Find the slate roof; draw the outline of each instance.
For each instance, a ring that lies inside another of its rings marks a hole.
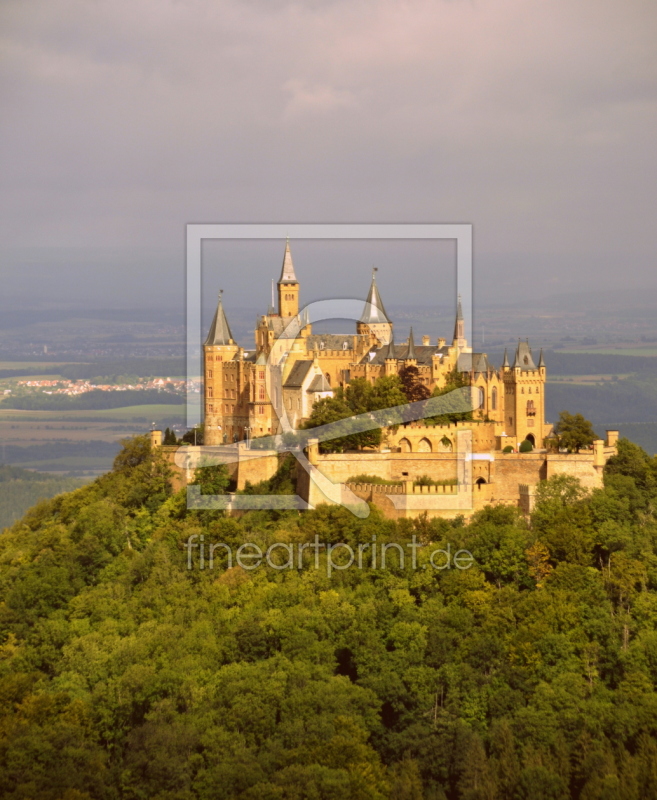
[[[485,373],[490,369],[494,369],[490,364],[486,354],[482,353],[460,353],[458,360],[458,369],[462,372],[469,372],[473,371],[477,374],[481,373]]]
[[[376,365],[384,365],[386,358],[394,358],[397,360],[402,361],[407,358],[408,348],[408,342],[398,345],[392,342],[388,345],[385,345],[378,349],[365,354],[360,363],[364,364],[368,363]],[[418,365],[424,364],[430,366],[432,357],[435,353],[442,356],[447,354],[447,347],[414,345],[415,360]],[[369,358],[373,352],[375,356]]]
[[[220,294],[217,308],[214,316],[206,339],[203,345],[225,345],[234,344],[232,335],[223,307],[221,294]]]
[[[307,375],[313,364],[313,360],[299,360],[294,363],[291,371],[284,384],[284,388],[296,388],[301,387]]]
[[[387,315],[377,286],[374,271],[371,284],[363,312],[359,321],[362,323],[378,324],[385,323],[391,323]]]
[[[519,341],[514,360],[513,367],[519,367],[523,370],[527,370],[529,371],[538,369],[533,360],[532,352],[527,341]]]
[[[313,334],[307,337],[307,347],[311,350],[343,350],[345,341],[347,345],[346,349],[353,349],[354,334]],[[365,334],[358,334],[357,337],[369,341],[369,337]],[[323,341],[325,347],[321,348],[320,345]]]
[[[332,391],[332,388],[328,382],[323,374],[315,376],[307,390],[307,391],[312,393],[317,392],[325,392]]]
[[[284,257],[279,284],[288,283],[298,283],[295,273],[290,250],[289,237],[286,242]]]

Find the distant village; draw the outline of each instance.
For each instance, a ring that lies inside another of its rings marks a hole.
[[[124,391],[157,390],[184,395],[186,392],[200,393],[201,389],[200,381],[196,381],[166,378],[154,378],[136,383],[106,384],[99,384],[86,380],[75,381],[55,379],[21,380],[16,382],[17,390],[29,391],[40,390],[42,394],[76,396],[93,391],[117,392]],[[11,394],[13,389],[5,389],[4,394]]]

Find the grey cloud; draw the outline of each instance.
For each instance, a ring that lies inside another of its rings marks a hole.
[[[78,0],[5,1],[0,10],[3,109],[0,132],[4,186],[0,201],[0,235],[6,247],[159,247],[171,252],[175,270],[186,221],[389,221],[471,221],[476,225],[478,259],[506,275],[522,274],[547,286],[553,278],[612,281],[622,259],[635,281],[649,280],[656,247],[654,228],[657,59],[654,46],[657,18],[653,2],[602,0],[435,2],[236,2],[85,2]]]

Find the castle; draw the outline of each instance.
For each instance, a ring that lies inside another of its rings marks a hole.
[[[316,402],[360,377],[373,384],[378,378],[403,374],[410,366],[425,395],[454,383],[455,374],[468,387],[473,403],[472,420],[438,424],[422,419],[385,427],[381,447],[341,453],[321,453],[317,439],[307,440],[306,455],[297,454],[297,505],[289,507],[313,507],[320,503],[373,502],[387,517],[470,515],[487,504],[512,504],[530,512],[537,485],[555,474],[575,475],[587,489],[601,486],[604,464],[616,451],[618,431],[607,431],[607,440],[596,440],[590,450],[567,454],[545,444],[553,429],[545,420],[546,367],[542,351],[536,361],[528,342],[519,341],[511,363],[505,352],[500,369],[491,365],[486,354],[473,352],[466,338],[461,301],[457,301],[452,342],[424,335],[416,345],[412,330],[404,341],[396,344],[394,325],[386,312],[373,270],[370,288],[354,334],[313,334],[308,309],[300,309],[298,281],[287,240],[278,285],[278,303],[257,319],[254,349],[244,349],[233,338],[221,295],[204,346],[204,440],[227,465],[237,488],[272,477],[281,462],[280,448],[254,450],[250,446],[254,438],[274,436],[302,428]],[[176,485],[188,484],[201,455],[195,448],[164,447],[166,455],[177,467]],[[161,432],[152,432],[152,443],[161,446]],[[235,495],[228,508],[239,509],[239,495]]]
[[[255,333],[255,349],[247,351],[234,341],[221,296],[204,345],[204,379],[205,443],[213,446],[281,432],[283,410],[293,428],[299,428],[309,416],[315,400],[332,395],[335,388],[347,386],[356,377],[372,382],[382,376],[397,375],[407,366],[417,367],[419,380],[430,392],[443,386],[454,369],[467,374],[469,382],[480,393],[475,418],[489,422],[488,432],[498,445],[517,447],[524,439],[540,447],[551,428],[544,421],[544,395],[546,372],[542,351],[537,364],[527,342],[519,342],[512,364],[506,355],[499,371],[491,365],[485,353],[473,353],[464,335],[464,320],[459,298],[452,341],[424,336],[420,344],[415,344],[412,328],[406,342],[395,344],[394,325],[387,314],[373,272],[370,290],[354,334],[313,334],[311,322],[299,306],[299,285],[287,240],[278,286],[278,307],[259,317]],[[412,449],[410,439],[401,446]],[[430,441],[421,447],[432,449]]]

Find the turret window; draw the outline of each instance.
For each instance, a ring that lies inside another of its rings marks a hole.
[[[493,387],[491,394],[491,409],[496,411],[497,407],[497,388]]]

